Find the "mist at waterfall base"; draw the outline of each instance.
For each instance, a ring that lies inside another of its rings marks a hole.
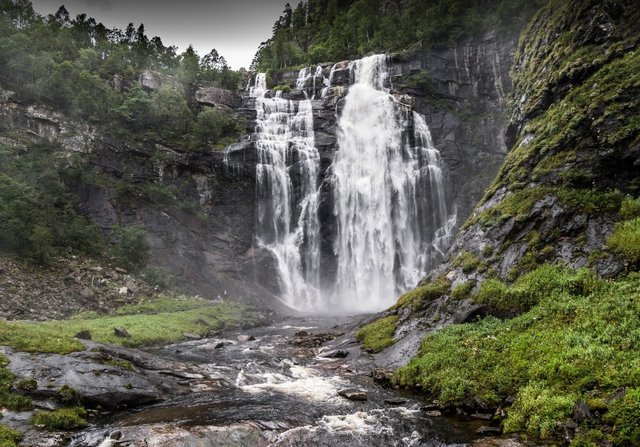
[[[439,152],[435,149],[424,117],[399,101],[390,92],[389,68],[386,55],[375,55],[349,63],[351,80],[337,124],[337,146],[331,166],[321,173],[320,156],[314,142],[313,101],[320,101],[331,91],[334,66],[326,77],[323,67],[300,70],[297,89],[303,91],[306,99],[292,100],[283,98],[282,93],[267,90],[265,73],[256,75],[249,95],[255,99],[257,122],[254,138],[258,154],[256,172],[256,197],[257,209],[256,238],[259,245],[272,253],[277,264],[281,300],[290,307],[305,312],[371,313],[393,305],[399,295],[415,286],[436,258],[448,247],[456,214],[447,209],[443,171]],[[328,279],[321,247],[322,223],[319,217],[322,184],[331,194],[334,233],[332,243],[333,268]]]

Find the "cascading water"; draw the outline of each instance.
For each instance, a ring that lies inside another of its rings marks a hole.
[[[443,180],[438,151],[434,148],[423,117],[416,113],[408,113],[387,90],[389,82],[386,55],[376,55],[354,62],[352,67],[354,83],[349,89],[338,125],[338,147],[333,166],[333,189],[338,230],[335,242],[335,251],[338,261],[336,284],[332,299],[335,306],[339,303],[353,311],[379,310],[392,304],[399,294],[414,286],[425,272],[435,229],[443,227],[447,219]],[[413,138],[405,132],[412,126],[414,130]]]
[[[250,96],[255,98],[257,115],[256,140],[258,159],[256,170],[257,216],[257,240],[260,245],[273,253],[277,261],[283,300],[291,307],[308,310],[320,308],[319,275],[319,223],[317,214],[318,192],[319,155],[314,143],[312,107],[310,100],[292,101],[278,97],[266,98],[266,79],[264,74],[257,74],[255,86],[250,89]],[[294,187],[293,176],[297,179]]]
[[[335,278],[326,281],[332,284],[320,284],[321,273],[319,205],[319,155],[314,146],[312,100],[291,101],[280,98],[266,98],[265,74],[258,75],[250,96],[255,97],[257,114],[256,141],[259,157],[257,170],[258,242],[273,253],[278,263],[283,301],[294,308],[310,311],[372,312],[392,305],[399,294],[415,286],[433,261],[449,244],[455,217],[447,209],[440,155],[433,145],[424,117],[398,102],[389,92],[389,75],[386,56],[378,55],[351,62],[353,84],[349,88],[338,123],[337,148],[332,165],[326,174],[330,182],[336,231],[333,242],[335,258]],[[325,78],[320,67],[315,70],[303,69],[298,76],[297,87],[303,90],[305,85],[311,87],[311,99],[317,92],[316,79],[322,79],[324,97],[333,77]],[[312,85],[307,81],[313,76]]]

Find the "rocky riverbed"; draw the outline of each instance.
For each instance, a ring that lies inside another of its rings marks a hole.
[[[91,426],[79,433],[46,433],[27,424],[28,413],[6,412],[3,422],[26,433],[22,446],[85,446],[90,447],[129,446],[322,446],[443,446],[447,445],[520,446],[513,438],[485,438],[478,441],[477,430],[488,422],[444,417],[420,399],[380,385],[380,374],[373,374],[374,366],[367,354],[362,352],[349,333],[362,318],[346,317],[299,317],[279,321],[259,328],[226,331],[207,338],[159,347],[143,351],[109,346],[86,341],[88,350],[68,355],[28,354],[4,350],[10,361],[9,368],[20,377],[34,377],[39,385],[31,394],[37,407],[52,408],[60,385],[68,385],[76,391],[79,402],[91,409]]]

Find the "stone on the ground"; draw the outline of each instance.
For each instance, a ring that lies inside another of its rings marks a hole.
[[[114,328],[114,334],[119,337],[125,338],[129,338],[131,337],[127,330],[124,327],[120,326],[119,326]]]
[[[87,330],[83,330],[74,335],[74,338],[86,340],[91,340],[92,338],[91,332]]]
[[[251,335],[248,335],[244,334],[242,335],[238,335],[237,338],[238,341],[243,342],[254,341],[255,339],[255,337]]]

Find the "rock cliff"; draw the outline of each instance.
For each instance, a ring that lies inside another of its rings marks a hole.
[[[505,310],[477,303],[473,297],[487,278],[510,282],[544,263],[558,263],[575,269],[589,267],[603,277],[614,277],[636,267],[636,263],[609,242],[617,223],[628,218],[623,203],[637,196],[640,160],[640,128],[635,117],[639,111],[637,35],[638,9],[629,2],[601,2],[582,0],[543,8],[522,35],[511,73],[514,86],[509,103],[510,117],[506,135],[509,152],[495,179],[457,236],[444,263],[432,271],[415,291],[389,312],[400,316],[396,337],[400,341],[381,357],[381,362],[389,366],[397,366],[416,350],[423,334],[448,324],[464,322],[488,313],[504,315]],[[519,311],[516,304],[506,314]]]

